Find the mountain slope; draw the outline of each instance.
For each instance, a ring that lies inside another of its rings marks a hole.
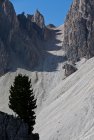
[[[93,22],[94,16],[94,2],[91,0],[74,0],[66,19],[64,25],[57,27],[50,25],[46,27],[44,21],[44,17],[37,10],[35,15],[27,15],[26,17],[24,13],[17,16],[14,9],[12,4],[8,0],[4,0],[1,6],[0,27],[0,75],[4,75],[0,77],[0,110],[8,113],[13,114],[13,113],[8,107],[9,88],[13,82],[15,76],[19,73],[26,74],[32,79],[32,83],[38,107],[36,111],[37,117],[35,131],[39,133],[40,137],[40,140],[94,140],[94,133],[93,135],[94,127],[94,101],[93,97],[94,85],[94,58],[87,61],[83,57],[91,58],[90,57],[94,56],[93,41],[94,36],[93,34],[94,26]],[[63,68],[64,64],[68,61],[76,62],[76,67],[78,68],[77,72],[76,72],[68,77],[65,76],[65,71]]]
[[[93,58],[89,60],[85,62],[85,61],[80,65],[79,63],[79,70],[70,76],[60,82],[61,83],[57,82],[56,86],[50,91],[48,96],[44,97],[46,98],[45,105],[41,111],[37,110],[37,119],[35,129],[35,131],[39,133],[40,137],[40,140],[62,140],[62,138],[65,140],[84,140],[93,140],[94,138],[93,132],[94,130],[94,125],[93,127],[94,121],[94,98],[93,100],[94,94],[93,96],[94,90],[94,58]],[[0,79],[0,110],[5,111],[3,112],[13,113],[9,110],[8,105],[8,92],[9,88],[12,83],[14,78],[17,73],[21,73],[29,75],[31,78],[35,75],[29,71],[18,69],[17,71],[13,73],[9,73],[4,76],[3,75]],[[37,84],[36,86],[37,90],[39,87]],[[42,98],[40,101],[41,102]]]
[[[62,46],[63,27],[63,26],[58,27],[60,28],[56,28],[50,29],[50,31],[52,34],[52,40],[46,41],[46,45],[44,46],[44,50],[42,50],[43,60],[36,68],[35,66],[35,71],[29,71],[19,68],[15,71],[14,72],[10,72],[1,77],[0,78],[0,92],[1,90],[0,97],[1,95],[0,103],[1,105],[0,110],[8,113],[10,112],[8,108],[8,104],[9,88],[10,86],[13,82],[14,77],[19,73],[27,74],[32,79],[33,89],[34,87],[34,92],[36,96],[37,100],[38,108],[40,108],[44,107],[45,102],[47,99],[51,90],[57,85],[57,81],[59,83],[63,79],[65,78],[64,71],[64,69],[62,69],[63,63],[64,62],[65,62],[64,54],[65,54],[63,49]],[[45,53],[45,49],[46,51],[48,53]],[[54,32],[54,37],[53,35]],[[7,88],[4,88],[5,87]]]
[[[79,70],[64,80],[59,84],[57,82],[57,87],[52,90],[50,94],[50,97],[46,100],[48,100],[48,105],[38,114],[37,119],[37,123],[35,127],[35,131],[37,131],[40,135],[40,139],[43,140],[63,140],[61,139],[68,140],[93,140],[94,138],[94,58],[93,58],[89,60],[79,68]]]

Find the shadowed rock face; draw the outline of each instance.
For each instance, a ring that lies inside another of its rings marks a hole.
[[[67,15],[66,20],[64,26],[64,46],[67,53],[67,56],[69,60],[76,61],[81,57],[86,56],[88,58],[94,56],[94,24],[94,1],[92,0],[74,0],[73,4],[72,4],[70,9]]]
[[[58,39],[56,39],[56,35],[58,34],[59,30],[56,31],[48,28],[45,25],[44,18],[41,13],[37,10],[34,15],[25,15],[24,13],[17,15],[16,14],[13,6],[10,1],[6,0],[5,0],[1,3],[0,22],[0,67],[1,65],[0,71],[0,75],[2,75],[9,71],[14,71],[18,68],[23,68],[32,71],[37,71],[41,72],[46,71],[56,71],[59,62],[61,63],[64,61],[63,56],[58,56],[50,53],[49,51],[61,48],[56,45],[57,44],[62,42]],[[43,61],[46,61],[46,58],[49,58],[49,61],[48,60],[46,65],[50,65],[48,63],[53,59],[57,60],[53,63],[56,63],[50,68],[49,66],[43,66],[43,65],[45,62]]]
[[[0,112],[0,140],[15,140],[13,139],[18,140],[39,140],[39,135],[37,134],[28,135],[28,128],[27,124],[23,123],[23,121],[22,121],[18,118],[13,117],[12,115],[7,115],[6,113]]]
[[[65,70],[65,75],[66,77],[70,75],[76,71],[77,71],[77,69],[74,65],[66,63],[63,67]]]
[[[42,56],[40,56],[41,46],[43,46],[43,29],[45,25],[43,16],[38,12],[38,15],[37,13],[33,16],[29,15],[25,16],[23,13],[17,16],[16,15],[14,8],[12,4],[9,0],[5,0],[0,3],[0,67],[0,75],[1,75],[9,71],[9,70],[13,70],[19,67],[22,68],[26,68],[31,70],[33,68],[38,64]],[[38,21],[34,20],[36,21],[33,22],[32,18],[35,17],[34,19],[38,18]]]

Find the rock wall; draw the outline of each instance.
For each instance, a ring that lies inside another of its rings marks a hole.
[[[85,57],[89,58],[93,56],[94,56],[94,1],[92,0],[74,0],[68,13],[66,17],[65,23],[64,26],[64,45],[66,53],[68,60],[76,61],[80,59],[78,58]]]
[[[28,126],[21,121],[21,120],[17,118],[12,116],[13,115],[8,115],[2,112],[0,112],[0,140],[39,140],[39,135],[37,134],[33,134],[29,136],[28,133]]]
[[[0,67],[0,75],[2,75],[10,70],[12,71],[13,70],[19,67],[22,68],[28,69],[29,70],[34,69],[35,65],[36,67],[40,61],[41,58],[42,60],[42,54],[40,57],[40,53],[43,45],[43,38],[44,40],[43,33],[44,27],[45,25],[43,16],[38,12],[34,15],[26,15],[23,13],[17,16],[13,6],[11,2],[8,0],[3,0],[0,4]],[[39,19],[34,21],[33,20],[33,16],[34,18],[35,19]]]

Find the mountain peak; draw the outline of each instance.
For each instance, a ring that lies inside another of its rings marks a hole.
[[[36,8],[35,14],[40,14],[41,15],[40,11],[37,9]]]
[[[41,28],[43,29],[45,26],[44,16],[40,13],[38,9],[37,9],[33,17],[33,21]]]

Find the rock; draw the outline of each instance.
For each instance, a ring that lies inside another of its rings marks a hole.
[[[33,16],[34,15],[28,15],[30,14],[26,15],[23,13],[21,14],[20,14],[17,16],[18,18],[19,23],[21,30],[25,30],[28,34],[31,39],[33,36],[40,38],[41,40],[43,36],[43,29],[42,29],[34,22],[32,22]]]
[[[26,124],[21,120],[18,118],[14,117],[11,115],[5,114],[7,113],[0,112],[0,140],[15,140],[13,139],[18,140],[39,140],[39,135],[37,134],[32,134],[30,137],[28,134],[28,128],[27,124]]]
[[[33,70],[38,64],[42,58],[42,56],[40,56],[41,49],[43,45],[44,36],[43,33],[44,23],[44,19],[42,15],[37,11],[37,12],[35,15],[36,23],[32,21],[34,16],[32,15],[27,15],[27,16],[23,13],[17,16],[13,6],[11,2],[9,0],[5,0],[1,3],[0,8],[0,67],[0,75],[2,75],[11,70],[12,71],[18,68],[18,67],[23,68],[29,70]],[[38,21],[37,19],[38,17]]]
[[[7,52],[6,48],[0,38],[0,74],[2,74],[6,73],[6,72],[8,69],[8,60],[9,56]]]
[[[45,25],[45,23],[43,15],[37,10],[36,11],[32,19],[32,21],[36,23],[41,29],[44,29]]]
[[[64,45],[66,53],[67,51],[67,56],[69,60],[73,60],[76,61],[81,57],[85,57],[89,58],[93,56],[94,56],[94,24],[94,1],[90,0],[74,0],[68,13],[64,24]]]
[[[66,77],[70,75],[76,71],[77,71],[77,68],[71,64],[67,63],[62,67],[65,69],[65,75]]]

